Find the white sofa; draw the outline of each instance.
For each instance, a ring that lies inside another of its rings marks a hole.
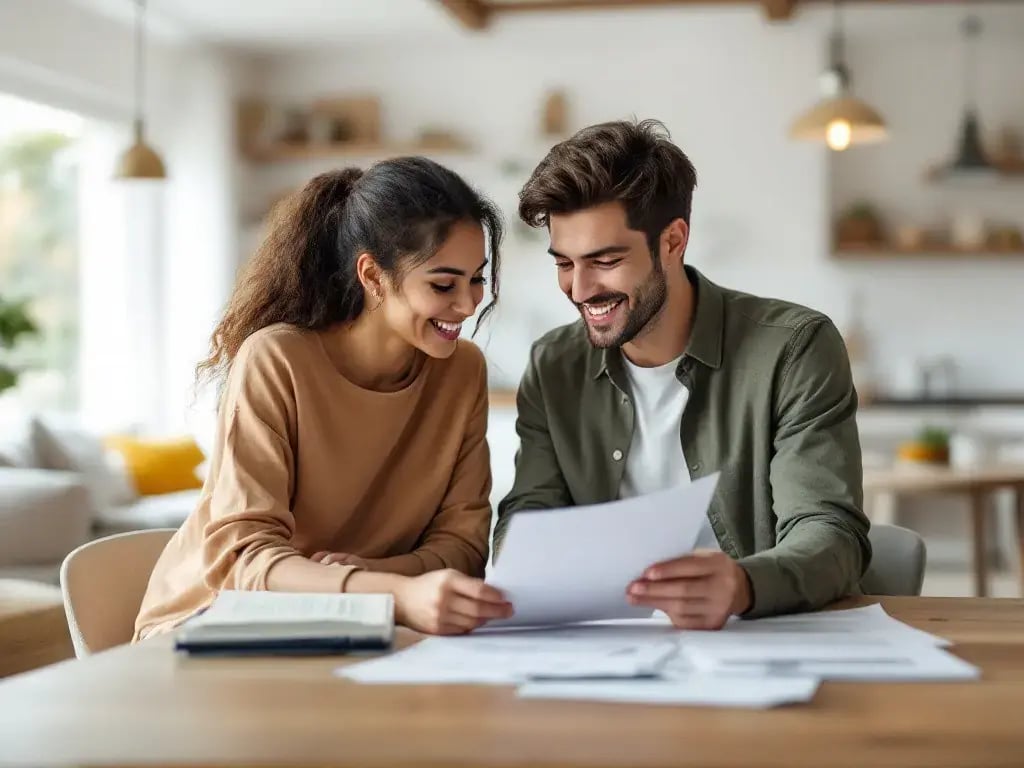
[[[0,425],[0,578],[24,578],[57,584],[60,564],[69,551],[93,538],[130,530],[179,526],[198,502],[199,490],[139,497],[126,474],[98,438],[82,429],[35,418],[16,424]]]

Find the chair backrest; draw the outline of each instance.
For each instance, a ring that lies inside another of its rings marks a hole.
[[[923,538],[913,531],[896,525],[871,525],[869,536],[873,551],[871,564],[861,581],[862,590],[869,595],[887,595],[916,596],[920,595],[923,583],[926,560],[926,550]]]
[[[80,658],[130,641],[134,633],[134,625],[153,567],[176,529],[149,529],[113,535],[84,544],[70,553],[61,564],[60,578],[65,610],[76,654]]]

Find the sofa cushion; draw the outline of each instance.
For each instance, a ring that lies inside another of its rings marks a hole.
[[[59,572],[63,560],[37,565],[5,566],[0,566],[0,579],[12,579],[47,584],[59,587]]]
[[[123,471],[119,473],[112,466],[106,450],[98,437],[82,429],[68,426],[59,426],[36,419],[33,426],[33,439],[40,466],[49,469],[79,473],[89,494],[92,513],[96,518],[104,510],[116,504],[122,504],[133,500],[135,495],[126,480]]]
[[[140,497],[134,486],[123,456],[117,451],[105,448],[105,457],[107,468],[109,472],[109,504],[114,507],[129,505],[133,503]]]
[[[59,562],[73,549],[88,540],[91,523],[91,515],[89,495],[78,474],[48,470],[0,468],[0,566],[38,565]]]
[[[17,468],[33,468],[38,466],[38,460],[33,439],[33,427],[32,420],[21,416],[15,417],[0,418],[0,467]]]
[[[151,528],[176,528],[180,526],[197,505],[201,495],[201,490],[187,490],[171,493],[141,497],[129,505],[110,508],[101,513],[97,522],[103,534]]]
[[[201,488],[203,483],[196,473],[196,468],[204,462],[205,457],[195,440],[190,436],[160,439],[125,436],[111,436],[105,441],[108,446],[122,455],[128,473],[134,486],[141,496],[162,495]]]

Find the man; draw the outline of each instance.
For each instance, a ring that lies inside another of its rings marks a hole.
[[[656,120],[638,123],[616,122],[588,127],[552,149],[520,192],[520,217],[533,227],[547,226],[560,287],[581,313],[581,321],[552,331],[535,343],[517,397],[519,446],[514,487],[500,505],[494,540],[497,554],[511,517],[522,511],[604,502],[663,490],[715,472],[722,473],[696,553],[650,566],[626,591],[630,602],[665,611],[678,628],[720,629],[731,615],[751,617],[816,608],[855,590],[870,560],[869,524],[862,510],[861,454],[855,418],[857,402],[844,343],[830,319],[808,308],[720,288],[684,262],[696,175],[693,165]]]

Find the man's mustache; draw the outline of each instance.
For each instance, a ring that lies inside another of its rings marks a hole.
[[[581,302],[574,302],[580,310],[584,304],[590,304],[592,305],[608,303],[628,299],[628,295],[621,293],[603,293],[591,297]]]

